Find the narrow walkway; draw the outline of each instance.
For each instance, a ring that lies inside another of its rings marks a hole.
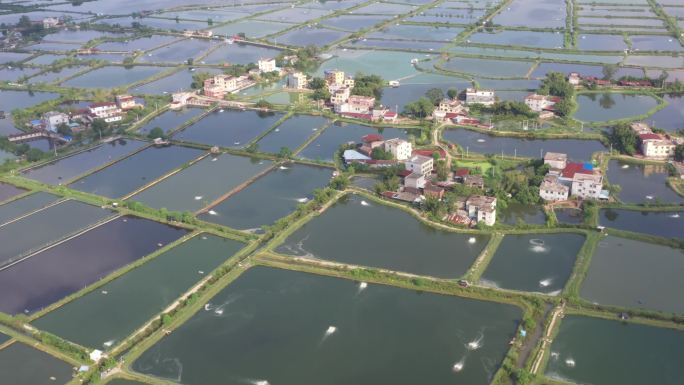
[[[555,308],[552,315],[551,321],[543,337],[542,341],[542,345],[538,352],[537,356],[534,363],[531,368],[531,373],[536,375],[539,370],[547,349],[550,345],[552,341],[551,337],[550,339],[551,334],[555,328],[558,320],[564,316],[565,302],[563,304]],[[531,343],[531,347],[535,346]],[[543,320],[539,322],[543,322]]]

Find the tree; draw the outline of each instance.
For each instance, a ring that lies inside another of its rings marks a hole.
[[[431,101],[433,105],[439,105],[439,104],[444,98],[444,92],[439,88],[430,88],[425,94],[426,97]]]
[[[214,76],[213,75],[207,72],[198,72],[192,75],[192,81],[191,85],[190,85],[192,89],[198,89],[203,87],[205,80],[206,80],[210,78]]]
[[[604,64],[602,69],[603,77],[604,80],[608,80],[612,79],[615,74],[617,73],[618,69],[618,68],[617,64],[609,63],[605,64]]]
[[[684,161],[684,144],[679,144],[681,145],[676,146],[674,152],[674,158],[675,160],[680,162]]]
[[[278,152],[278,157],[282,159],[288,159],[292,157],[293,153],[291,149],[287,147],[281,147],[279,153]]]
[[[321,89],[316,89],[312,94],[311,96],[313,100],[329,100],[331,95],[327,88],[319,88]]]
[[[434,110],[434,105],[427,97],[422,97],[414,102],[405,105],[404,109],[404,113],[418,118],[423,119],[431,115]]]
[[[565,74],[558,72],[549,72],[546,77],[542,82],[540,89],[538,91],[539,94],[557,96],[563,98],[571,98],[574,96],[575,90],[573,86],[567,81]]]
[[[449,173],[449,168],[447,162],[444,160],[438,160],[436,164],[436,167],[437,177],[439,181],[446,181],[448,177]]]
[[[611,133],[609,139],[615,149],[622,153],[632,155],[636,153],[638,138],[636,134],[630,127],[627,123],[621,123],[613,128]]]
[[[310,89],[316,90],[321,89],[326,87],[326,83],[325,80],[319,77],[313,77],[309,82],[308,84]]]
[[[447,96],[452,100],[457,98],[458,96],[458,90],[455,88],[449,88],[447,92]]]
[[[148,134],[148,138],[153,139],[160,138],[164,139],[165,137],[165,133],[162,128],[158,127],[154,127]]]
[[[39,149],[35,148],[30,148],[26,153],[26,159],[30,162],[34,162],[40,160],[45,156],[44,152]]]
[[[272,109],[273,107],[272,103],[269,102],[263,99],[260,99],[255,105],[256,107],[264,109]]]
[[[348,187],[349,183],[349,179],[346,177],[342,175],[338,175],[337,177],[333,178],[331,182],[330,181],[330,186],[335,189],[340,191],[344,190]]]
[[[101,134],[108,128],[108,124],[102,119],[95,119],[92,123],[91,127],[93,131],[97,132]]]
[[[385,84],[384,80],[380,76],[376,75],[365,75],[361,73],[357,73],[354,79],[354,87],[351,92],[353,96],[354,95],[374,97],[378,100],[382,98],[382,91]]]
[[[70,127],[65,123],[62,123],[57,126],[57,132],[62,135],[65,136],[70,136],[72,135],[72,131]]]
[[[572,112],[574,108],[574,104],[572,100],[565,98],[564,98],[554,105],[555,111],[559,116],[569,116]]]
[[[194,59],[192,58],[188,58],[186,61],[187,65],[192,66],[194,63]]]
[[[124,66],[129,66],[133,65],[134,61],[134,58],[130,56],[128,56],[124,58],[123,61]]]
[[[602,108],[606,109],[610,109],[615,105],[615,101],[610,93],[603,93],[600,99],[599,100],[599,104]]]
[[[372,150],[371,157],[372,159],[377,160],[389,160],[393,159],[392,153],[384,150],[382,147],[376,147]]]

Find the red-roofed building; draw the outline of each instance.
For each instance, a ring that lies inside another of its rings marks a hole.
[[[574,177],[576,173],[589,174],[594,174],[593,169],[587,168],[585,164],[581,163],[568,163],[565,168],[561,172],[561,176],[560,174],[561,179],[565,179],[571,181]]]
[[[377,145],[373,145],[377,143],[383,144],[382,143],[384,140],[383,136],[378,134],[368,134],[362,137],[362,142],[367,144],[372,147],[377,147]]]
[[[469,175],[469,172],[470,170],[466,168],[458,168],[454,173],[454,178],[456,181],[460,181],[462,182],[465,177]]]
[[[525,98],[525,103],[532,111],[539,112],[547,110],[552,110],[556,103],[560,102],[561,98],[555,96],[551,96],[535,94],[531,94]]]

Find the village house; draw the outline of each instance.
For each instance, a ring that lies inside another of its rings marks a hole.
[[[295,72],[288,75],[288,87],[294,89],[303,89],[307,88],[308,84],[308,80],[306,74],[299,72]]]
[[[580,85],[582,80],[580,74],[576,72],[571,72],[568,77],[568,81],[571,85],[576,86]]]
[[[546,201],[564,201],[568,199],[569,193],[569,187],[560,182],[558,176],[554,175],[547,175],[543,180],[539,188],[539,194],[542,199]]]
[[[667,159],[673,156],[677,144],[668,136],[660,134],[654,133],[651,127],[642,122],[634,122],[629,126],[638,137],[640,149],[644,157],[654,159]]]
[[[60,20],[56,18],[51,17],[47,17],[42,19],[43,28],[45,29],[49,29],[58,27],[60,24]]]
[[[258,66],[259,72],[264,73],[272,72],[280,70],[276,67],[276,60],[272,58],[263,58],[258,60]]]
[[[68,115],[64,113],[56,111],[50,111],[43,114],[42,124],[44,128],[50,131],[56,132],[59,125],[64,124],[69,124],[70,120]]]
[[[119,95],[115,97],[115,98],[117,106],[122,110],[128,110],[136,108],[140,108],[143,106],[138,104],[137,103],[134,97],[130,95]]]
[[[394,138],[384,142],[384,151],[391,153],[394,159],[402,161],[411,158],[412,152],[412,144],[405,140],[398,138]],[[410,169],[414,172],[416,170]]]
[[[122,120],[123,118],[122,110],[118,107],[116,103],[112,102],[102,102],[91,104],[88,108],[88,115],[90,120],[101,119],[108,123],[116,122]]]
[[[493,90],[478,90],[474,88],[467,88],[465,94],[466,94],[465,101],[465,105],[480,104],[487,106],[491,106],[496,102],[495,93]]]
[[[544,164],[549,165],[550,168],[556,170],[564,170],[567,165],[568,158],[566,154],[562,153],[548,152],[544,155]]]
[[[555,96],[551,96],[535,94],[530,94],[525,99],[525,103],[532,111],[537,112],[552,110],[556,103],[560,102],[561,98]]]
[[[642,153],[646,158],[657,159],[667,159],[673,156],[676,146],[674,142],[664,135],[653,133],[639,134],[640,146]]]
[[[375,98],[373,97],[354,95],[350,95],[345,102],[339,103],[337,104],[333,103],[335,106],[335,112],[340,113],[365,114],[370,114],[375,104]]]
[[[602,196],[603,176],[599,173],[593,173],[589,174],[583,173],[575,173],[572,181],[571,194],[580,198],[600,199]]]
[[[404,187],[417,190],[424,188],[426,184],[426,180],[425,175],[418,172],[411,172],[410,174],[404,177]]]
[[[433,158],[421,155],[417,155],[409,158],[404,162],[406,170],[417,173],[427,176],[431,174],[434,166],[434,162]]]
[[[203,86],[203,91],[204,95],[212,98],[223,99],[227,93],[233,93],[250,86],[254,84],[247,76],[242,76],[236,77],[229,75],[225,75],[217,75],[205,80]]]
[[[497,200],[495,197],[479,196],[471,196],[466,201],[465,206],[469,217],[478,223],[481,222],[489,226],[495,225],[496,219],[496,208]]]
[[[478,175],[465,175],[463,178],[463,184],[468,187],[483,189],[484,189],[484,179],[482,176]]]

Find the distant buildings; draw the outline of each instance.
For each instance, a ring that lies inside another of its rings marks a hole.
[[[97,119],[101,119],[108,123],[120,121],[123,119],[122,109],[118,107],[116,103],[112,102],[102,102],[100,103],[95,103],[91,104],[88,108],[88,116],[91,121]]]
[[[130,95],[119,95],[115,97],[115,99],[116,103],[119,108],[124,111],[136,108],[142,108],[143,106],[137,103],[134,97]]]
[[[245,88],[251,87],[254,83],[249,77],[244,75],[237,77],[234,76],[221,74],[222,75],[217,75],[205,80],[203,86],[203,91],[204,95],[212,98],[223,99],[227,93],[233,93]]]
[[[560,102],[561,98],[554,96],[543,95],[535,94],[531,94],[526,97],[524,101],[527,106],[534,112],[540,112],[544,111],[553,110],[556,103]]]
[[[303,89],[307,88],[308,84],[308,80],[306,74],[299,72],[295,72],[288,75],[288,79],[287,83],[289,88],[296,89]]]
[[[59,19],[51,17],[47,17],[42,20],[43,28],[45,29],[49,29],[58,27],[61,23]]]
[[[478,90],[474,88],[467,88],[465,94],[465,104],[469,105],[476,104],[481,104],[487,106],[491,106],[496,102],[495,93],[493,90]]]
[[[258,60],[258,66],[259,72],[264,73],[279,71],[279,67],[278,69],[276,65],[276,60],[272,58],[263,58]]]
[[[375,98],[373,97],[354,95],[350,95],[345,102],[335,104],[335,112],[340,113],[368,114],[371,112],[375,104]]]

